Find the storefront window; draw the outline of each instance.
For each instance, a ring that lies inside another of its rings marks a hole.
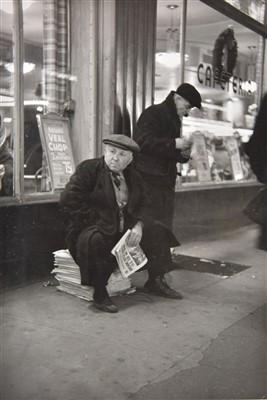
[[[63,116],[69,85],[70,76],[67,63],[68,57],[68,46],[67,41],[68,33],[67,19],[68,13],[67,8],[68,4],[67,0],[24,0],[20,2],[10,0],[8,1],[0,1],[0,14],[1,26],[0,36],[1,52],[0,75],[0,108],[1,124],[0,147],[1,152],[0,169],[0,196],[11,196],[16,194],[14,201],[37,195],[50,195],[54,193],[47,157],[47,151],[42,131],[38,126],[38,114],[47,114]],[[18,64],[22,66],[21,77],[15,69]],[[16,193],[14,193],[14,182],[16,182]],[[23,107],[24,113],[20,112]]]
[[[258,108],[259,92],[261,86],[262,40],[260,36],[234,21],[229,19],[201,2],[188,2],[186,37],[186,52],[188,59],[185,68],[185,81],[194,85],[200,91],[203,101],[203,110],[193,109],[189,118],[183,120],[184,134],[196,136],[198,145],[194,145],[192,160],[182,171],[183,182],[210,182],[246,181],[254,179],[246,156],[243,149],[251,134]],[[201,146],[206,147],[204,157],[201,151],[200,140],[201,135],[205,139]],[[204,175],[202,169],[207,170]]]
[[[12,29],[13,9],[8,2],[1,2],[0,13],[0,19],[1,23],[0,28],[0,53],[1,57],[0,62],[0,139],[0,197],[13,196],[13,158],[14,142],[13,121],[14,99],[14,86],[13,63],[13,40]]]
[[[155,68],[155,103],[163,101],[169,92],[176,89],[181,82],[182,76],[184,82],[190,83],[195,86],[202,96],[202,110],[192,109],[188,117],[183,119],[183,135],[195,139],[190,163],[180,165],[182,178],[178,183],[177,187],[203,183],[212,184],[223,183],[256,181],[244,151],[244,143],[248,141],[252,131],[259,104],[262,84],[261,83],[263,38],[244,26],[228,18],[200,1],[187,1],[184,70],[181,71],[181,58],[180,50],[182,18],[182,1],[176,1],[169,5],[159,0],[158,5],[157,34]],[[262,1],[248,3],[257,3],[262,13]]]

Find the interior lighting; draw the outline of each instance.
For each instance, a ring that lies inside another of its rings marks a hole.
[[[180,53],[176,52],[169,52],[165,53],[164,52],[160,53],[156,53],[156,62],[157,62],[171,68],[179,66],[181,62],[181,57]],[[187,61],[189,57],[186,53],[185,57],[185,61]]]
[[[33,71],[35,69],[35,65],[34,63],[24,62],[23,65],[23,73],[26,74]],[[4,66],[7,71],[11,73],[14,73],[14,64],[13,62],[11,63],[6,63]]]
[[[166,31],[167,35],[166,42],[166,52],[160,52],[156,53],[156,62],[170,68],[176,67],[180,65],[181,61],[181,56],[179,52],[177,50],[177,39],[178,29],[174,27],[173,18],[173,13],[178,7],[178,5],[172,4],[173,5],[168,5],[167,8],[171,10],[171,21],[170,26]],[[188,60],[189,56],[185,54],[185,61]]]
[[[244,91],[254,93],[257,89],[257,83],[254,81],[246,81],[242,83],[242,88]]]
[[[257,105],[258,104],[255,103],[251,104],[248,108],[248,110],[250,113],[256,110],[257,109]]]
[[[45,100],[25,100],[24,102],[24,106],[47,106],[49,105],[49,101]],[[14,105],[14,101],[13,97],[1,96],[0,94],[0,107],[13,107]]]

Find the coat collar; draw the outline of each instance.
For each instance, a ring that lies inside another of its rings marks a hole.
[[[167,107],[171,114],[172,114],[177,116],[178,114],[177,113],[176,106],[174,102],[174,97],[173,99],[175,92],[173,91],[171,91],[168,95],[164,101]]]
[[[111,178],[109,169],[108,168],[105,162],[104,157],[103,158],[102,156],[100,165],[101,165],[100,175],[99,179],[102,183],[102,188],[104,192],[104,193],[108,200],[110,204],[113,208],[115,203],[117,205],[116,197]]]
[[[171,91],[164,101],[163,103],[165,104],[168,110],[172,117],[173,118],[181,125],[181,120],[177,112],[176,106],[174,102],[174,97],[173,99],[175,92],[173,91]]]

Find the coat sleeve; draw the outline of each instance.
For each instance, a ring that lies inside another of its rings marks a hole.
[[[147,109],[143,111],[137,123],[134,138],[140,146],[142,153],[154,156],[155,157],[164,157],[174,159],[178,162],[183,163],[187,162],[188,158],[182,156],[181,151],[175,148],[175,138],[167,137],[167,125],[161,117],[161,113],[157,108],[152,106]]]
[[[145,182],[140,175],[136,172],[138,184],[140,189],[140,196],[137,205],[136,209],[137,219],[143,222],[144,226],[145,229],[150,226],[151,226],[153,219],[149,215],[148,198],[148,189]]]
[[[61,194],[59,203],[62,211],[67,214],[74,224],[76,229],[81,230],[90,225],[96,216],[95,211],[90,207],[89,196],[94,189],[96,182],[96,170],[93,165],[88,164],[88,161],[83,161],[77,168],[75,172],[70,179],[64,190]]]

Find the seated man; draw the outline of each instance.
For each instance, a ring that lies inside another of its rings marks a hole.
[[[93,304],[96,308],[106,312],[117,312],[117,308],[110,298],[106,288],[109,277],[117,266],[115,257],[111,254],[111,250],[126,231],[130,228],[129,246],[140,244],[148,259],[147,266],[149,277],[145,285],[145,290],[150,293],[174,299],[181,299],[182,295],[169,287],[165,281],[164,274],[171,269],[172,262],[170,248],[180,244],[172,233],[162,224],[148,217],[143,181],[139,174],[132,168],[133,153],[139,152],[139,145],[127,136],[114,134],[103,140],[105,144],[104,157],[97,159],[86,160],[79,164],[62,194],[60,200],[60,205],[69,218],[69,225],[66,239],[66,243],[72,256],[80,268],[82,285],[89,285],[94,287]]]

